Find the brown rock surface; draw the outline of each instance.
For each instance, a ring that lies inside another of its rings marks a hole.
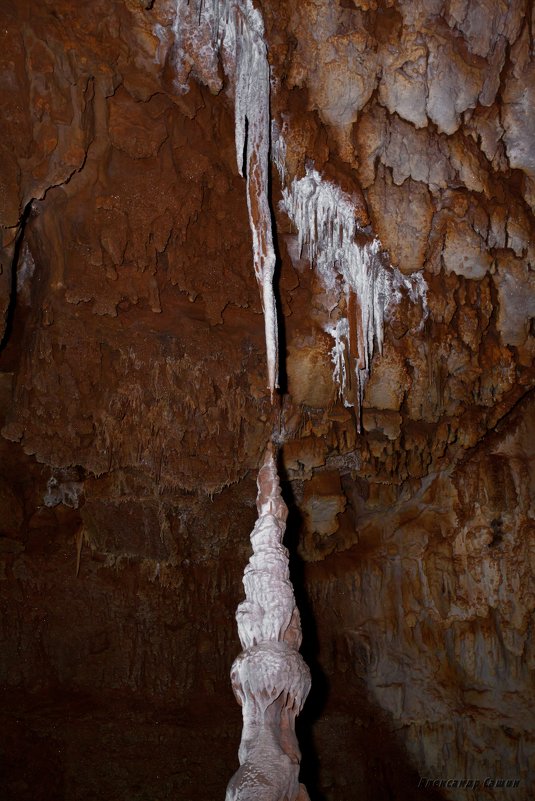
[[[255,515],[255,475],[268,438],[275,432],[289,513],[287,543],[313,685],[300,724],[304,782],[313,801],[465,799],[466,789],[417,789],[418,778],[520,779],[516,790],[480,786],[478,799],[529,801],[535,755],[533,591],[534,537],[535,379],[533,33],[531,4],[456,0],[291,0],[260,0],[272,73],[272,115],[286,142],[285,176],[272,169],[271,199],[279,250],[277,286],[281,324],[281,399],[273,411],[265,384],[263,321],[253,269],[244,182],[236,168],[232,93],[215,59],[199,60],[195,37],[186,40],[184,63],[177,64],[173,31],[176,1],[0,0],[2,48],[0,142],[0,323],[5,332],[0,359],[0,688],[1,797],[7,801],[221,799],[235,769],[240,723],[227,675],[238,646],[233,620]],[[344,406],[334,379],[328,324],[350,304],[341,290],[330,294],[296,245],[295,229],[279,207],[281,191],[311,165],[353,198],[363,237],[380,237],[385,269],[425,278],[425,303],[405,288],[385,312],[383,354],[376,350],[362,409],[362,434],[353,408]]]

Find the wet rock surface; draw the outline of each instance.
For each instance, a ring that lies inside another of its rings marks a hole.
[[[464,788],[418,789],[419,777],[482,780],[478,798],[529,800],[535,746],[533,613],[535,301],[532,12],[529,3],[441,2],[261,1],[272,76],[272,117],[285,139],[284,174],[272,169],[271,197],[279,261],[276,285],[281,326],[281,395],[273,411],[266,386],[264,326],[252,262],[245,184],[236,167],[232,92],[216,62],[198,59],[198,41],[186,40],[182,73],[173,46],[174,2],[37,2],[0,3],[2,51],[0,320],[6,329],[0,359],[0,594],[3,608],[0,649],[2,797],[10,800],[215,799],[236,769],[240,722],[227,674],[238,647],[234,618],[255,515],[255,477],[267,440],[275,433],[289,517],[286,538],[304,635],[303,654],[312,671],[312,690],[297,728],[303,753],[302,778],[313,800],[467,798]],[[360,413],[343,402],[335,379],[329,323],[351,304],[339,287],[329,293],[297,243],[297,231],[280,206],[282,191],[312,167],[352,198],[364,242],[379,237],[385,271],[425,278],[425,297],[401,290],[385,311],[383,353],[376,349]],[[521,780],[515,791],[483,786],[484,778]]]

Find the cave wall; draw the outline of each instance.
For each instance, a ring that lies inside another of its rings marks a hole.
[[[177,2],[1,2],[3,45],[0,208],[3,241],[0,301],[6,332],[0,358],[0,519],[2,746],[8,769],[2,779],[5,799],[207,799],[220,795],[235,768],[240,719],[227,674],[239,647],[234,621],[254,518],[255,472],[267,440],[275,431],[290,516],[287,539],[314,685],[301,726],[304,777],[313,799],[466,798],[466,790],[416,790],[419,778],[519,778],[515,799],[529,799],[534,750],[533,517],[534,193],[532,4],[448,0],[261,2],[272,74],[271,114],[285,144],[270,186],[279,265],[276,283],[281,331],[281,394],[273,410],[266,385],[262,311],[252,265],[245,185],[236,167],[232,89],[217,61],[202,59],[195,36],[187,39],[178,58],[174,30]],[[350,198],[364,237],[379,237],[386,271],[424,278],[425,293],[400,292],[385,314],[383,353],[376,351],[360,414],[340,393],[331,363],[333,299],[297,242],[297,231],[280,204],[282,193],[312,167]],[[482,787],[477,798],[510,798],[505,790]]]

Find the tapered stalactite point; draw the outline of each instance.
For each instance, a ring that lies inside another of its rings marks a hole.
[[[177,0],[174,29],[177,69],[187,79],[188,74],[184,74],[183,64],[188,62],[183,50],[184,42],[190,37],[198,43],[196,55],[197,67],[215,87],[221,84],[217,66],[219,57],[234,90],[236,159],[239,173],[246,178],[246,192],[249,222],[252,237],[253,265],[260,292],[264,315],[268,387],[272,403],[278,386],[278,345],[277,312],[273,284],[276,259],[273,241],[269,188],[270,123],[270,71],[262,15],[250,0]],[[178,81],[182,92],[187,88]]]
[[[298,778],[300,754],[295,732],[295,718],[301,709],[310,687],[310,673],[298,651],[301,641],[301,624],[289,575],[288,552],[282,543],[288,512],[281,493],[274,446],[269,443],[258,475],[257,522],[251,535],[253,553],[244,572],[245,600],[239,605],[236,615],[240,640],[244,650],[234,662],[231,673],[233,690],[243,710],[243,732],[239,752],[240,768],[228,785],[226,801],[302,801],[308,797]],[[178,0],[175,33],[177,50],[180,54],[182,35],[179,23],[183,14],[206,38],[210,65],[214,68],[216,52],[222,57],[224,69],[233,84],[235,104],[235,136],[238,167],[241,175],[244,160],[246,164],[246,193],[252,239],[255,276],[259,285],[264,315],[268,385],[274,415],[279,412],[278,426],[280,439],[280,413],[275,402],[278,385],[278,340],[277,313],[273,282],[276,260],[273,242],[269,201],[270,101],[270,74],[262,16],[250,0],[195,0],[191,9],[188,0]]]

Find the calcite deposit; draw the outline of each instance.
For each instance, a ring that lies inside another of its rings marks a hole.
[[[282,545],[288,510],[282,498],[273,450],[269,446],[259,473],[257,503],[258,519],[251,535],[253,553],[245,570],[243,581],[247,597],[238,607],[236,615],[240,640],[244,650],[233,663],[231,676],[234,693],[242,709],[243,728],[239,754],[240,767],[229,783],[226,795],[227,801],[310,801],[304,785],[299,783],[300,752],[295,732],[295,721],[310,690],[310,672],[298,651],[302,640],[300,617],[289,576],[288,552]]]
[[[467,788],[433,781],[478,781],[478,800],[531,801],[535,777],[534,501],[535,193],[533,10],[529,0],[245,0],[187,3],[175,0],[1,0],[0,274],[0,695],[1,797],[13,801],[156,801],[221,799],[236,769],[241,719],[227,676],[239,647],[234,618],[255,519],[255,481],[269,440],[278,445],[282,493],[289,512],[285,540],[313,685],[297,722],[302,780],[312,801],[466,800]]]

